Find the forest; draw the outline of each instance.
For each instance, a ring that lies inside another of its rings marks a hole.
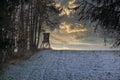
[[[78,5],[74,8],[71,9],[77,11],[78,11],[79,21],[90,21],[90,22],[92,25],[93,23],[92,28],[94,24],[95,33],[96,32],[97,32],[99,27],[100,28],[101,28],[104,34],[105,35],[113,38],[114,39],[113,44],[112,48],[113,47],[118,47],[120,44],[120,1],[118,0],[88,0],[90,1],[86,0],[78,0],[80,1],[76,1],[74,4]],[[106,44],[106,38],[105,36],[104,41]]]
[[[24,55],[21,53],[24,53],[28,51],[32,51],[33,52],[37,50],[38,50],[38,46],[40,45],[40,38],[41,38],[40,34],[43,32],[45,32],[44,24],[48,25],[48,27],[52,30],[54,30],[59,24],[59,14],[62,10],[62,8],[60,7],[56,7],[56,2],[53,0],[0,0],[0,68],[2,64],[8,61],[13,57],[16,56],[15,54],[17,51],[17,56],[19,56]],[[71,9],[74,10],[78,12],[79,21],[86,21],[90,20],[91,22],[91,24],[95,24],[95,30],[97,33],[97,29],[98,27],[102,28],[106,35],[113,34],[112,36],[109,36],[114,38],[113,47],[119,47],[120,45],[120,1],[118,0],[89,0],[91,1],[85,0],[79,0],[81,1],[77,1],[73,4],[78,5],[74,8]]]
[[[58,20],[54,19],[54,21],[50,19],[51,15],[55,15],[51,17],[59,16],[57,15],[59,14],[61,9],[60,8],[55,6],[55,1],[51,0],[0,0],[0,38],[0,65],[8,61],[13,57],[18,56],[24,55],[20,53],[26,53],[24,52],[30,51],[34,52],[34,51],[38,50],[39,43],[40,39],[40,36],[41,32],[45,32],[45,30],[43,26],[42,27],[43,23],[47,25],[49,25],[49,27],[52,31],[54,29],[55,25],[56,25],[60,22]],[[17,56],[16,54],[17,52]]]

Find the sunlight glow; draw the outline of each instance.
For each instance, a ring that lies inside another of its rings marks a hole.
[[[68,15],[66,16],[70,17],[70,15],[72,11],[72,10],[67,9],[69,8],[63,7],[63,11],[59,14],[59,16]]]
[[[74,11],[69,9],[70,8],[72,8],[76,6],[75,4],[72,4],[76,1],[74,0],[69,0],[71,1],[67,1],[67,3],[63,5],[62,6],[62,1],[61,3],[57,3],[56,6],[57,7],[62,7],[63,9],[61,13],[60,15],[59,13],[59,16],[68,15],[66,16],[70,17],[70,14]]]
[[[69,3],[69,5],[73,4],[75,1],[76,0],[71,0],[67,3]]]
[[[77,6],[78,5],[74,4],[75,0],[71,0],[67,3],[69,4],[69,8],[73,8]]]
[[[72,29],[71,26],[72,28],[72,24],[69,24],[65,22],[64,22],[60,25],[60,29],[64,30],[68,33],[83,32],[87,31],[87,29],[83,28],[78,28],[81,27],[80,25],[77,29],[75,24],[75,28]]]
[[[61,7],[61,3],[56,3],[55,6],[57,7]]]

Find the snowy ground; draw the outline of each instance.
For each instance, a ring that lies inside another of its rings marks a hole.
[[[58,51],[48,50],[46,51],[42,51],[34,55],[29,59],[24,61],[19,62],[16,64],[9,66],[9,67],[5,72],[2,76],[1,74],[0,80],[120,80],[120,52],[118,51]]]

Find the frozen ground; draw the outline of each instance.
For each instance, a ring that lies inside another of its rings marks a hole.
[[[9,66],[9,67],[5,72],[2,76],[1,74],[0,80],[120,80],[120,52],[118,51],[60,51],[48,50],[46,51],[42,51],[34,55],[29,59],[24,61],[19,62],[16,64]]]

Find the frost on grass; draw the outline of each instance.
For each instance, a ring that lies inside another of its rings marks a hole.
[[[34,55],[30,58],[27,60],[19,62],[16,64],[9,66],[9,68],[0,76],[0,80],[120,80],[120,52],[118,51],[59,51],[45,50],[47,51],[42,51]]]

